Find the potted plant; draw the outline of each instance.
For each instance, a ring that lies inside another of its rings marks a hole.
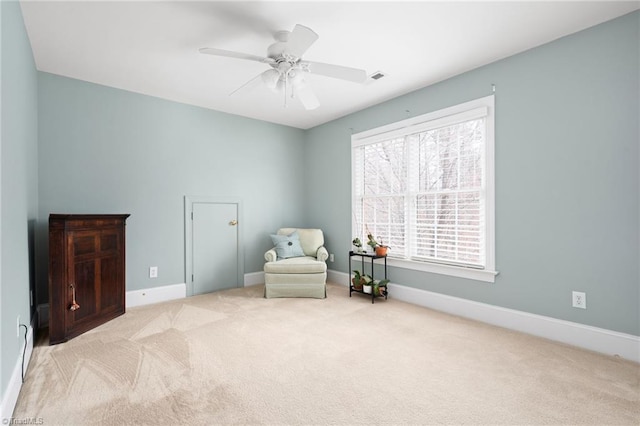
[[[359,237],[355,237],[352,241],[353,246],[356,247],[356,251],[357,253],[361,253],[363,251],[362,247],[362,243]]]
[[[369,234],[367,236],[368,240],[367,244],[372,247],[372,248],[377,256],[385,256],[387,255],[387,251],[389,247],[383,244],[381,239],[380,243],[376,241],[371,233],[367,233]]]
[[[373,290],[373,281],[370,277],[366,276],[370,279],[369,280],[364,282],[363,287],[363,292],[367,294],[371,294]]]
[[[372,278],[368,275],[364,274],[366,275],[361,274],[359,270],[354,270],[354,276],[352,279],[353,288],[356,290],[362,291],[364,285],[370,285],[372,281]]]
[[[386,291],[387,284],[391,281],[387,279],[383,279],[385,280],[375,280],[373,284],[373,293],[375,296],[379,296],[384,295],[384,291]]]

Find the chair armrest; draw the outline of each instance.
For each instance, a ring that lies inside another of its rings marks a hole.
[[[324,246],[321,246],[317,251],[317,260],[320,261],[326,262],[329,256],[329,254],[327,250]]]
[[[277,260],[277,254],[275,250],[276,249],[270,249],[265,253],[264,257],[267,262],[273,262]]]

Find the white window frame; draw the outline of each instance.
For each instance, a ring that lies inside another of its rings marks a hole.
[[[394,258],[392,256],[393,247],[386,262],[390,266],[451,276],[486,282],[495,282],[495,277],[498,273],[495,269],[495,125],[495,101],[492,95],[439,110],[355,134],[351,136],[352,154],[352,234],[356,235],[357,226],[353,209],[356,204],[355,185],[356,179],[353,149],[361,146],[383,141],[440,126],[444,123],[459,121],[461,117],[477,115],[478,111],[486,112],[485,154],[484,177],[486,210],[485,237],[485,264],[483,269],[452,265],[433,262]]]

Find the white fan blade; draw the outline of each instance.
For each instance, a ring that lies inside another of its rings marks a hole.
[[[319,107],[320,103],[313,91],[303,82],[295,86],[295,96],[299,99],[303,106],[307,110],[313,110]]]
[[[366,72],[365,70],[342,66],[330,64],[308,61],[300,63],[308,68],[309,72],[334,78],[346,80],[358,83],[364,83],[366,79]]]
[[[231,96],[242,89],[247,88],[252,88],[252,89],[262,84],[262,77],[264,73],[260,73],[255,77],[250,80],[230,93],[229,96]]]
[[[285,53],[295,57],[300,58],[307,50],[319,37],[315,32],[307,27],[297,24],[289,35],[286,44]]]
[[[267,57],[263,57],[255,55],[238,52],[230,51],[214,48],[200,48],[199,51],[200,53],[205,54],[242,59],[249,60],[266,63],[272,63],[275,61],[272,59]]]

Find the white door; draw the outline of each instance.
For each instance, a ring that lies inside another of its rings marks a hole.
[[[238,203],[194,201],[191,204],[191,259],[186,260],[191,262],[191,282],[191,294],[196,295],[225,289],[238,287],[240,283],[240,262],[238,246]]]

